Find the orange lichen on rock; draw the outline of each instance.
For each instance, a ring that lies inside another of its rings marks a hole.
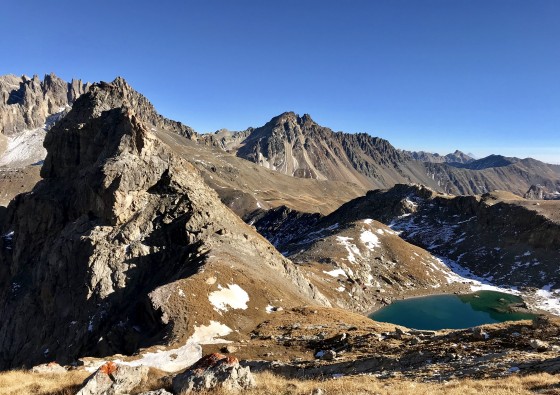
[[[117,365],[115,362],[109,361],[100,367],[100,372],[110,375],[117,371]]]

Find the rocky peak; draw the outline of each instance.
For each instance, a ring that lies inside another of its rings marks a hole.
[[[143,132],[152,128],[170,129],[175,132],[184,135],[193,136],[194,132],[188,127],[177,122],[168,120],[157,113],[152,104],[142,95],[137,92],[121,77],[117,77],[112,83],[103,82],[91,86],[88,93],[84,94],[75,103],[72,110],[45,138],[44,146],[48,151],[41,173],[44,178],[61,177],[73,177],[76,172],[114,153],[114,149],[121,143],[122,133],[130,134]],[[139,136],[131,137],[129,148],[133,146],[132,151],[138,150],[143,141]],[[75,125],[91,124],[92,129],[89,133],[85,133]],[[98,127],[106,124],[113,126],[104,128]]]
[[[304,114],[301,118],[300,124],[301,123],[306,126],[309,125],[316,125],[316,124],[313,120],[309,114]]]
[[[289,111],[272,118],[265,126],[266,127],[268,126],[272,128],[278,127],[282,127],[291,129],[295,127],[299,127],[303,131],[314,127],[318,127],[319,125],[315,123],[309,114],[305,114],[302,116],[291,111]]]
[[[43,169],[44,178],[31,193],[19,196],[10,203],[1,235],[10,234],[10,239],[0,239],[0,368],[54,360],[69,362],[80,356],[136,352],[139,347],[161,342],[190,349],[196,344],[229,334],[235,329],[244,334],[253,329],[256,320],[265,318],[267,305],[280,301],[286,306],[308,303],[328,303],[291,262],[284,258],[264,239],[219,201],[217,194],[207,186],[193,166],[159,138],[176,133],[176,124],[167,121],[157,114],[150,103],[120,78],[112,82],[93,85],[87,94],[81,96],[66,117],[52,128],[45,143],[48,153]],[[22,332],[22,325],[32,329]]]
[[[18,77],[11,75],[0,77],[0,133],[7,135],[14,135],[24,130],[37,128],[46,123],[49,116],[63,111],[66,107],[71,105],[75,99],[86,91],[88,84],[84,84],[78,79],[68,84],[53,73],[44,76],[43,81],[35,74],[32,79],[26,76]]]

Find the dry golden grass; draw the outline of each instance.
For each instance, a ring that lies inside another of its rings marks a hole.
[[[290,380],[267,373],[254,374],[258,384],[258,388],[248,391],[244,391],[242,395],[309,395],[316,389],[322,389],[326,395],[340,394],[347,395],[361,394],[396,395],[469,395],[480,394],[503,395],[533,394],[536,392],[549,395],[560,394],[560,377],[547,374],[539,374],[528,376],[513,376],[501,379],[473,380],[463,380],[444,383],[424,383],[397,379],[381,380],[368,376],[355,376],[321,381],[313,380]],[[227,395],[226,391],[205,391],[203,395]]]
[[[0,372],[0,395],[72,395],[76,393],[82,385],[85,379],[92,374],[82,370],[74,370],[63,373],[34,373],[30,371],[18,370],[4,372]],[[146,380],[141,383],[135,392],[143,392],[163,388],[170,388],[171,382],[168,374],[160,370],[151,368],[148,373]]]
[[[5,372],[0,372],[0,395],[68,395],[75,394],[84,380],[88,377],[90,373],[83,371],[69,371],[65,373],[33,373],[29,371],[16,370]]]
[[[322,380],[307,380],[287,379],[268,373],[255,374],[258,387],[252,390],[243,392],[244,395],[309,395],[316,389],[320,388],[328,395],[340,394],[349,395],[359,394],[398,395],[472,395],[477,394],[508,395],[535,394],[560,395],[560,376],[545,374],[536,374],[528,376],[519,376],[515,375],[500,379],[472,380],[461,380],[444,383],[424,383],[400,379],[381,380],[368,376],[356,376]],[[82,371],[70,371],[64,374],[49,374],[33,373],[26,371],[10,371],[0,373],[0,395],[68,395],[75,394],[89,373]],[[141,391],[170,386],[170,382],[162,376],[162,372],[154,371],[149,374],[149,383],[143,383]],[[225,395],[229,393],[219,390],[200,393],[204,395]]]

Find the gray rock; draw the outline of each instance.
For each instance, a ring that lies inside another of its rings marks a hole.
[[[108,362],[102,366],[91,376],[87,379],[83,387],[78,391],[77,395],[116,395],[127,394],[133,391],[140,384],[147,379],[149,368],[142,366],[134,367],[123,365],[119,365],[112,362]]]
[[[67,369],[64,367],[55,362],[50,362],[52,363],[43,364],[35,366],[30,370],[35,373],[66,373]]]
[[[173,394],[163,389],[158,389],[160,390],[155,390],[141,393],[138,395],[173,395]]]
[[[220,388],[227,392],[237,392],[255,387],[256,385],[255,380],[248,367],[243,367],[239,365],[239,361],[234,357],[229,357],[219,354],[211,354],[204,357],[200,360],[187,371],[176,376],[173,380],[173,388],[176,393],[188,394],[194,391],[198,391],[211,390],[216,388]]]
[[[549,349],[549,345],[547,342],[537,339],[532,339],[529,341],[529,345],[534,349],[538,351],[545,351]]]
[[[70,105],[81,95],[85,92],[87,85],[78,80],[74,80],[69,84],[51,73],[41,81],[37,75],[31,78],[25,76],[19,77],[8,75],[0,77],[0,133],[10,136],[16,135],[26,129],[35,129],[46,123],[49,116],[61,112],[66,106]]]

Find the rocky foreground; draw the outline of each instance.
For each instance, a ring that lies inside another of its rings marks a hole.
[[[540,373],[560,374],[560,319],[539,317],[534,320],[483,326],[469,329],[435,331],[415,330],[372,321],[346,311],[326,308],[302,307],[270,313],[270,318],[257,325],[248,338],[235,342],[204,346],[206,355],[185,371],[170,373],[134,363],[134,357],[113,356],[109,359],[82,359],[77,366],[62,367],[53,363],[34,367],[35,372],[74,375],[87,371],[95,371],[73,390],[84,395],[141,393],[150,389],[144,394],[181,394],[216,389],[230,393],[268,386],[259,380],[264,371],[285,379],[313,380],[317,389],[332,387],[328,380],[359,375],[363,383],[373,378],[384,384],[386,389],[398,383],[424,382],[445,385],[470,382],[471,386],[492,380],[504,387],[512,380]],[[541,389],[555,388],[553,375]],[[412,389],[400,392],[394,389],[395,393],[413,393]],[[377,393],[362,389],[359,393]]]

